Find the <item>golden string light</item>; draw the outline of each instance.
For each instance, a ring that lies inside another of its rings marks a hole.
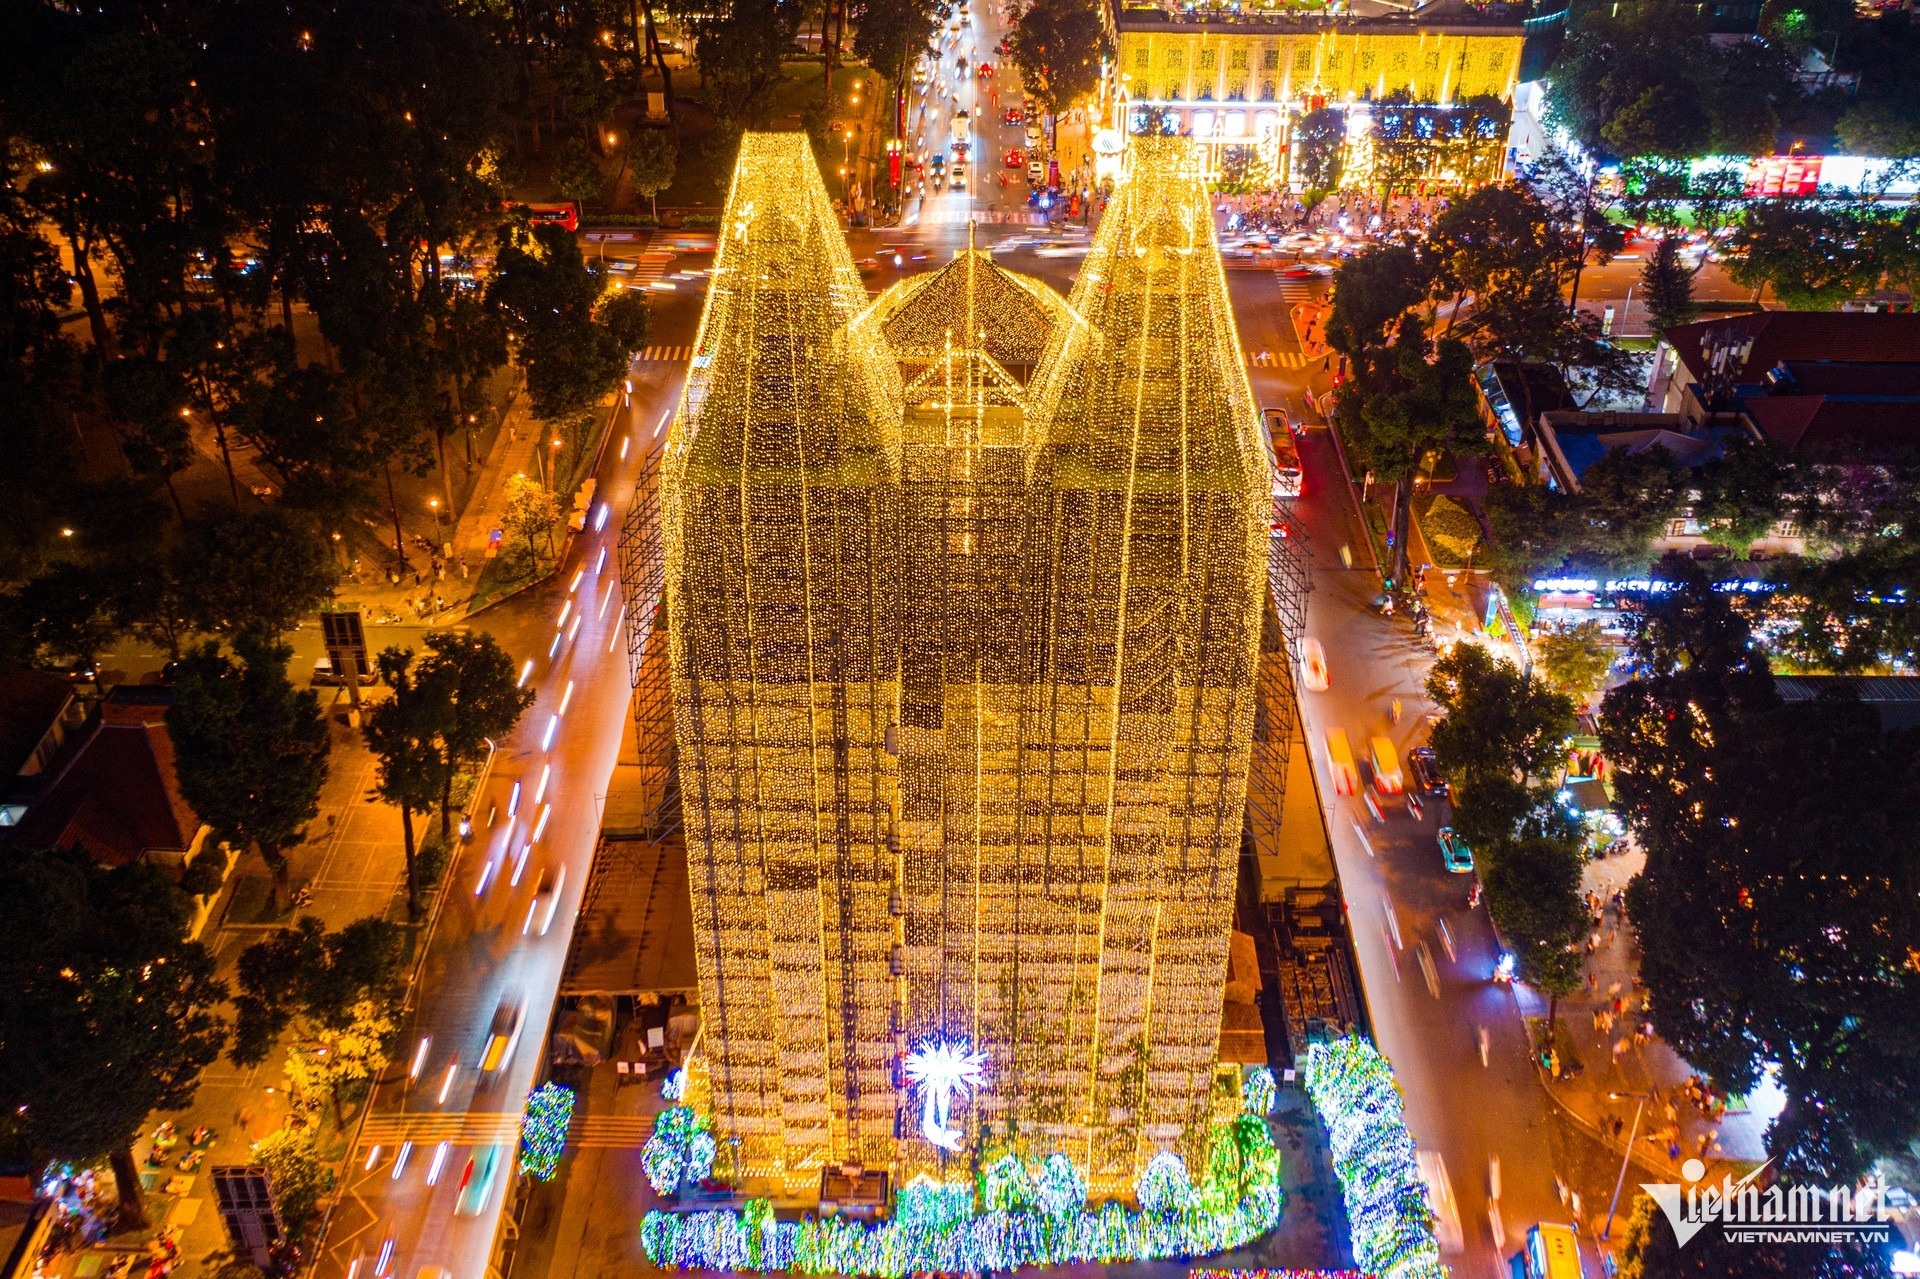
[[[1141,138],[1069,300],[968,248],[941,270],[898,283],[870,307],[803,135],[747,134],[736,169],[690,376],[670,434],[661,501],[676,724],[703,1009],[700,1069],[721,1148],[716,1172],[806,1193],[826,1165],[854,1161],[910,1178],[964,1176],[966,1161],[922,1141],[899,1063],[914,1042],[961,1036],[986,1055],[984,1083],[952,1117],[974,1145],[1071,1156],[1096,1194],[1124,1194],[1159,1149],[1204,1166],[1251,734],[1270,512],[1268,457],[1239,354],[1207,198],[1188,142]]]

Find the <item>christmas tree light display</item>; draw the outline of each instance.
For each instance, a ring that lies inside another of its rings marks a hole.
[[[669,1197],[683,1188],[698,1185],[711,1175],[717,1144],[704,1117],[687,1106],[673,1106],[661,1112],[642,1154],[643,1170],[656,1193]]]
[[[954,1152],[981,1129],[1035,1133],[1097,1197],[1124,1196],[1163,1150],[1197,1171],[1209,1155],[1222,1002],[1252,743],[1272,515],[1271,457],[1243,362],[1207,193],[1191,139],[1139,138],[1068,299],[999,267],[980,249],[869,300],[803,133],[745,135],[718,232],[713,279],[660,471],[659,524],[675,728],[714,1135],[728,1146],[727,1170],[805,1197],[839,1163],[889,1170],[896,1185],[946,1181]],[[1175,1254],[1203,1234],[1235,1235],[1246,1222],[1195,1210],[1167,1219],[1080,1212],[1060,1248]],[[952,1058],[925,1057],[926,1078],[901,1072],[901,1037],[990,1056],[992,1088],[979,1091]],[[838,1223],[807,1236],[799,1261],[864,1252],[863,1228]],[[723,1221],[671,1226],[741,1255],[776,1256]],[[651,1157],[662,1184],[685,1185],[692,1137]],[[1009,1241],[1040,1217],[1005,1208]],[[920,1123],[900,1126],[911,1086]],[[985,1250],[1054,1249],[1003,1240]]]
[[[1244,1114],[1232,1124],[1215,1127],[1208,1176],[1196,1187],[1179,1155],[1163,1151],[1150,1161],[1137,1186],[1138,1211],[1110,1203],[1092,1211],[1085,1207],[1085,1178],[1065,1155],[1056,1153],[1030,1165],[1010,1152],[986,1164],[977,1187],[919,1181],[901,1189],[893,1220],[875,1223],[835,1219],[776,1222],[765,1199],[751,1201],[742,1211],[649,1212],[641,1228],[643,1248],[652,1263],[671,1268],[868,1276],[891,1279],[916,1271],[982,1271],[1026,1266],[1193,1257],[1241,1246],[1275,1225],[1281,1209],[1280,1158],[1264,1120]],[[699,1131],[696,1119],[672,1121],[677,1132]]]
[[[521,1126],[520,1171],[542,1181],[549,1180],[554,1174],[565,1145],[575,1105],[573,1089],[549,1082],[530,1094]]]
[[[1305,1062],[1304,1083],[1328,1134],[1335,1171],[1342,1185],[1357,1263],[1385,1279],[1444,1279],[1450,1272],[1440,1261],[1424,1184],[1414,1157],[1414,1144],[1404,1124],[1401,1096],[1385,1058],[1365,1039],[1350,1035],[1332,1043],[1311,1045]]]

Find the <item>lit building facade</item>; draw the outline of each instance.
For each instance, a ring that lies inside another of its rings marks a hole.
[[[964,1179],[977,1153],[1068,1154],[1097,1194],[1124,1195],[1155,1152],[1174,1149],[1198,1168],[1208,1137],[1251,738],[1271,520],[1269,454],[1239,355],[1207,197],[1192,148],[1181,139],[1140,140],[1069,299],[966,250],[940,271],[906,280],[869,305],[803,136],[747,135],[722,224],[714,280],[664,467],[661,502],[674,707],[702,995],[701,1069],[725,1172],[805,1196],[828,1169],[855,1162],[905,1181]],[[915,1047],[963,1041],[984,1059],[984,1082],[955,1094],[950,1120],[966,1149],[943,1149],[902,1064]]]
[[[1114,94],[1116,126],[1150,106],[1163,112],[1172,128],[1197,140],[1209,176],[1221,174],[1233,148],[1256,149],[1277,180],[1289,180],[1294,123],[1306,112],[1329,106],[1347,111],[1352,170],[1362,170],[1374,105],[1395,98],[1442,113],[1474,98],[1493,98],[1510,105],[1518,85],[1526,32],[1520,24],[1479,20],[1468,10],[1448,15],[1331,18],[1316,14],[1170,14],[1157,9],[1128,8],[1118,14]]]

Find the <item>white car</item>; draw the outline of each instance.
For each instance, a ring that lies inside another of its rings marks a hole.
[[[966,169],[964,164],[957,161],[951,166],[949,182],[953,190],[963,190],[966,185]]]
[[[1326,691],[1330,684],[1330,680],[1326,656],[1322,644],[1315,638],[1309,637],[1302,640],[1301,655],[1302,682],[1309,691]]]
[[[555,870],[543,872],[531,902],[522,931],[523,936],[531,934],[537,930],[538,935],[546,936],[556,915],[559,894],[564,887],[566,875],[565,866],[560,866]]]

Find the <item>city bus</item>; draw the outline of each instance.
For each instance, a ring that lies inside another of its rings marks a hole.
[[[571,233],[579,230],[578,207],[574,202],[541,203],[530,203],[508,202],[508,209],[518,208],[525,209],[530,223],[536,227],[543,225],[559,225]]]
[[[1575,1230],[1567,1224],[1542,1223],[1529,1229],[1524,1256],[1526,1279],[1586,1279]]]

